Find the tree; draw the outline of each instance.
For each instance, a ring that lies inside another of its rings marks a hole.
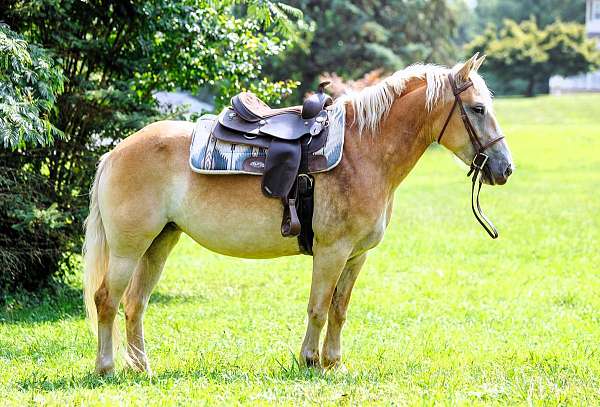
[[[538,27],[534,18],[519,23],[511,20],[504,20],[503,26],[498,29],[491,25],[479,36],[466,46],[466,53],[470,55],[477,51],[487,54],[488,58],[486,65],[487,71],[505,83],[511,83],[518,79],[526,81],[526,86],[521,88],[521,92],[528,96],[533,96],[537,85],[547,86],[549,78],[553,75],[574,75],[592,70],[600,65],[600,54],[596,49],[595,41],[587,38],[583,25],[576,23],[564,23],[559,21],[549,25],[544,30]]]
[[[0,154],[0,210],[0,292],[8,292],[17,286],[33,289],[62,270],[51,265],[66,260],[62,253],[69,250],[69,239],[65,239],[65,228],[64,218],[54,205],[37,192],[44,187],[45,181],[42,176],[11,166],[9,161]],[[63,91],[63,77],[60,70],[46,52],[37,46],[27,44],[22,37],[10,30],[6,24],[0,24],[0,134],[2,138],[0,149],[8,151],[50,144],[54,137],[60,137],[61,133],[50,121],[57,94]]]
[[[559,20],[563,21],[576,22],[583,24],[585,21],[585,1],[545,0],[486,0],[484,1],[478,1],[474,10],[475,16],[473,20],[476,26],[478,32],[485,29],[488,24],[495,24],[506,19],[514,20],[518,23],[528,20],[532,17],[536,20],[539,26],[543,28]]]
[[[8,25],[0,23],[0,132],[3,147],[12,149],[21,148],[30,145],[50,143],[60,132],[49,120],[57,94],[63,91],[63,77],[61,71],[42,48],[29,44],[21,37],[9,29]]]
[[[13,56],[0,55],[0,126],[11,130],[0,152],[0,162],[7,177],[0,180],[0,249],[11,262],[32,275],[52,276],[60,270],[69,254],[78,252],[81,241],[82,222],[87,212],[87,194],[98,157],[133,132],[149,122],[166,117],[180,117],[180,111],[160,112],[152,93],[160,90],[212,88],[218,107],[236,92],[248,88],[274,103],[288,96],[296,85],[293,81],[271,81],[260,72],[266,59],[278,54],[298,38],[299,11],[277,2],[262,0],[60,0],[0,0],[0,19],[21,36],[10,41]],[[35,253],[37,249],[48,255],[28,258],[26,252]],[[40,277],[36,282],[42,286],[49,279]],[[14,242],[21,242],[25,245],[14,251]],[[12,286],[22,285],[16,277]],[[9,30],[3,25],[2,36]],[[55,64],[47,59],[52,54]],[[34,148],[34,140],[41,144]]]
[[[370,71],[381,68],[387,71],[394,71],[408,64],[421,61],[443,63],[449,63],[454,60],[459,49],[455,44],[462,34],[459,29],[461,19],[469,13],[463,1],[434,0],[428,1],[385,0],[289,0],[288,3],[304,11],[306,17],[316,28],[313,35],[305,39],[304,45],[284,53],[282,59],[275,59],[268,69],[277,77],[293,78],[301,82],[301,94],[314,87],[320,74],[327,72],[336,74],[344,78],[358,78]]]

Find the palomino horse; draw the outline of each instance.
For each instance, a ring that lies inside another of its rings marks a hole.
[[[91,192],[90,214],[86,222],[84,287],[87,312],[98,335],[96,371],[105,374],[114,371],[115,317],[122,299],[126,318],[127,354],[134,368],[150,372],[144,345],[142,318],[152,291],[158,281],[167,257],[183,231],[207,249],[231,256],[250,258],[271,258],[300,254],[297,241],[280,235],[281,207],[278,201],[264,197],[260,192],[260,177],[248,175],[200,175],[189,170],[188,157],[193,123],[165,121],[151,124],[125,140],[100,160]],[[453,78],[458,87],[470,80],[474,84],[460,94],[466,115],[483,146],[502,136],[493,112],[491,95],[477,71],[483,60],[476,55],[465,63],[449,68],[430,65],[415,65],[396,73],[376,85],[338,100],[346,109],[346,128],[342,162],[331,171],[315,175],[315,189],[313,266],[306,333],[301,349],[301,360],[309,366],[333,367],[341,361],[341,332],[353,286],[368,252],[380,242],[390,220],[395,190],[429,146],[445,131],[440,143],[469,165],[477,152],[456,107],[449,77]],[[512,159],[504,139],[488,147],[484,181],[489,184],[504,184],[511,171]],[[319,337],[326,322],[327,328],[321,354],[319,350]]]

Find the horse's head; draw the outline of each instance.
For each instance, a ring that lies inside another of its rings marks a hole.
[[[513,171],[512,156],[494,113],[491,95],[483,79],[477,72],[486,56],[479,57],[477,53],[465,63],[456,65],[452,70],[445,83],[450,91],[450,95],[439,111],[440,135],[438,141],[468,165],[472,165],[474,159],[480,152],[488,157],[483,168],[484,182],[490,184],[504,184]],[[474,163],[482,162],[481,156]]]

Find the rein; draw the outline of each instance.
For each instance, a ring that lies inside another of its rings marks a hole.
[[[448,78],[452,88],[455,100],[448,116],[437,140],[439,144],[443,136],[453,114],[457,106],[459,107],[462,121],[476,153],[471,164],[467,176],[472,176],[472,181],[471,204],[474,216],[491,238],[495,239],[499,236],[496,228],[492,222],[486,217],[481,208],[479,200],[480,193],[483,182],[483,172],[488,160],[489,156],[484,153],[486,149],[504,138],[504,136],[497,137],[485,144],[482,144],[465,110],[460,94],[473,86],[473,82],[469,79],[458,88],[453,75],[449,75]],[[493,184],[493,177],[490,173],[490,179]],[[477,192],[475,195],[475,189],[478,182]]]

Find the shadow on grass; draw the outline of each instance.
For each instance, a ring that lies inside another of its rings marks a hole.
[[[18,383],[17,386],[20,391],[50,391],[74,389],[92,389],[115,386],[120,387],[132,385],[139,386],[155,386],[183,379],[200,380],[205,380],[210,383],[229,384],[255,382],[259,383],[282,382],[317,382],[355,384],[365,380],[365,373],[351,374],[336,371],[326,372],[300,366],[295,361],[291,361],[289,366],[285,366],[278,362],[280,367],[269,371],[254,371],[230,364],[224,365],[215,364],[195,363],[188,368],[161,371],[151,376],[133,371],[127,368],[122,369],[112,376],[104,377],[91,372],[80,376],[75,375],[65,376],[54,380],[47,377],[34,375]]]
[[[0,305],[0,323],[7,324],[32,324],[77,318],[82,319],[85,315],[82,291],[67,284],[57,284],[38,293],[34,294],[30,293],[19,293],[10,298],[4,299],[3,305]]]
[[[85,319],[85,313],[82,290],[66,284],[57,284],[54,286],[46,289],[39,293],[32,293],[20,292],[4,300],[0,307],[0,323],[9,324],[32,324],[71,319]],[[201,301],[206,298],[201,295],[175,295],[156,292],[151,295],[150,303],[165,305],[184,303],[192,301]]]
[[[168,305],[185,303],[193,301],[199,301],[201,302],[208,301],[208,298],[201,294],[179,294],[163,293],[159,291],[152,292],[149,302],[151,304]]]

